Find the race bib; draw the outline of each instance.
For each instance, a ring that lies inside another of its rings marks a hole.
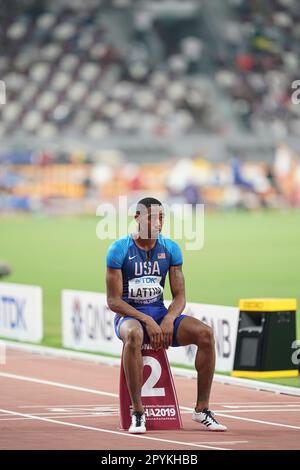
[[[134,278],[129,280],[128,285],[128,298],[134,301],[142,303],[152,303],[162,295],[164,290],[160,284],[161,278],[160,276],[142,276],[144,277]]]

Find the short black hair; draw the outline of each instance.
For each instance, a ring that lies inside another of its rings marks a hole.
[[[147,209],[151,207],[152,205],[161,206],[162,208],[162,204],[158,199],[151,197],[147,197],[142,199],[137,203],[136,209],[136,213],[140,213],[142,208],[143,209],[145,208]]]

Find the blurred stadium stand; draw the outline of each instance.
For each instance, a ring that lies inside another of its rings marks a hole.
[[[6,83],[6,104],[0,107],[0,209],[37,210],[55,198],[84,199],[114,196],[131,191],[160,191],[172,198],[195,202],[204,202],[213,207],[292,207],[300,205],[300,106],[291,102],[291,83],[298,78],[300,33],[297,0],[264,0],[257,2],[242,0],[156,0],[17,0],[2,0],[0,15],[0,79]]]
[[[199,9],[197,2],[185,2],[177,12],[170,7],[171,15],[163,7],[164,2],[105,2],[97,1],[77,2],[83,7],[76,9],[76,2],[53,2],[35,2],[25,2],[26,10],[17,15],[10,1],[2,14],[0,71],[2,79],[7,83],[7,104],[2,111],[1,135],[10,132],[52,138],[72,130],[87,137],[98,138],[114,134],[157,135],[185,133],[191,130],[218,131],[217,114],[210,109],[214,106],[213,94],[208,76],[194,76],[204,65],[200,59],[203,51],[203,40],[197,37],[201,24],[201,15],[196,15]]]

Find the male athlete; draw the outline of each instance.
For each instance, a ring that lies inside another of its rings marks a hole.
[[[215,364],[215,356],[214,341],[212,329],[197,319],[182,314],[185,306],[185,291],[182,267],[183,262],[181,250],[177,244],[161,234],[164,216],[162,204],[157,199],[148,197],[138,201],[135,217],[138,224],[138,233],[126,236],[116,241],[109,247],[107,255],[107,302],[110,309],[116,313],[114,322],[116,334],[124,342],[123,362],[124,370],[133,410],[129,433],[146,433],[146,420],[141,398],[141,392],[143,376],[143,365],[141,349],[143,343],[150,343],[155,350],[172,346],[183,346],[194,344],[198,347],[195,360],[195,367],[197,371],[197,402],[191,418],[200,423],[211,431],[226,431],[226,427],[218,423],[213,414],[209,409],[209,399]],[[164,305],[163,295],[165,279],[168,272],[173,300],[168,309]]]

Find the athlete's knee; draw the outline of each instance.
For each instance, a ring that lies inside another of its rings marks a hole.
[[[143,333],[140,328],[136,327],[132,327],[127,330],[127,331],[124,338],[124,343],[131,348],[139,348],[142,346],[143,338]]]
[[[200,325],[197,330],[197,337],[198,341],[197,344],[202,348],[210,348],[214,347],[214,333],[212,328],[208,326],[206,326]]]

